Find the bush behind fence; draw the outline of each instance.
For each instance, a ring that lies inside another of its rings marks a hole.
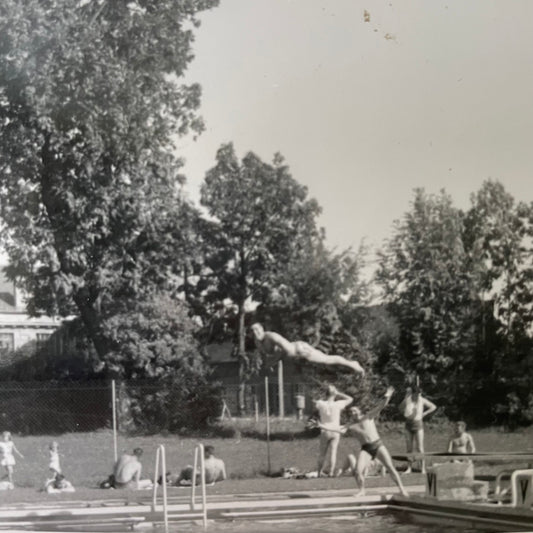
[[[9,431],[22,435],[57,434],[72,432],[85,432],[113,428],[113,403],[112,382],[12,382],[0,383],[0,431]],[[117,430],[122,433],[199,430],[208,422],[213,423],[224,417],[264,415],[266,410],[265,399],[265,388],[263,384],[245,385],[243,389],[237,384],[229,384],[219,387],[213,395],[206,394],[195,397],[186,403],[173,395],[173,388],[151,382],[122,382],[115,383],[115,421]],[[303,412],[305,400],[296,398],[305,396],[306,386],[302,384],[291,384],[286,387],[284,397],[284,413],[288,416]],[[271,416],[280,415],[280,401],[276,383],[269,387]],[[241,406],[239,396],[243,392]]]
[[[207,390],[192,396],[185,402],[178,388],[161,384],[123,381],[115,384],[115,421],[117,430],[122,434],[142,433],[146,434],[164,431],[175,433],[200,431],[224,418],[265,416],[266,411],[266,392],[264,383],[247,384],[243,386],[233,383],[214,387],[210,384]],[[0,430],[24,435],[55,434],[95,431],[114,428],[112,382],[12,382],[0,383]],[[270,415],[301,418],[313,413],[313,397],[317,392],[316,387],[305,383],[287,383],[281,397],[279,392],[278,383],[269,383],[268,391]],[[484,419],[486,410],[496,408],[488,401],[469,404],[469,423]],[[383,419],[401,419],[397,405],[402,400],[399,393],[390,407],[383,414]],[[446,409],[437,399],[438,410],[431,419],[446,417]]]

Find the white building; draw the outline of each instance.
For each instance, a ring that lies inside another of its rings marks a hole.
[[[11,360],[14,352],[26,346],[35,349],[45,342],[50,336],[61,324],[60,320],[46,316],[37,317],[33,318],[27,315],[21,293],[12,282],[8,281],[0,266],[0,365],[5,364]]]

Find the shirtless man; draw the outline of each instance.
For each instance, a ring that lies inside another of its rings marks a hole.
[[[383,400],[378,404],[366,413],[362,413],[358,407],[351,407],[350,412],[353,422],[340,428],[339,433],[352,432],[361,444],[361,449],[358,455],[355,467],[354,476],[359,488],[357,495],[365,495],[365,474],[371,460],[376,458],[380,460],[387,469],[392,479],[399,489],[402,495],[408,496],[408,494],[403,486],[399,475],[395,468],[388,450],[380,439],[376,426],[375,420],[383,409],[389,402],[394,391],[394,387],[389,387],[386,392]],[[318,427],[322,427],[321,423],[317,423]]]
[[[205,476],[205,480],[207,484],[213,484],[216,482],[225,480],[227,476],[226,475],[225,463],[222,459],[215,457],[214,452],[214,447],[210,445],[206,445],[204,449],[204,458]]]
[[[422,396],[418,387],[413,388],[407,387],[404,399],[400,405],[400,409],[405,419],[405,432],[407,453],[417,452],[423,454],[424,452],[424,432],[423,419],[428,415],[436,410],[436,405]],[[421,467],[421,472],[425,474],[425,461],[422,460]],[[412,460],[407,469],[404,473],[410,473],[412,470]]]
[[[205,482],[207,484],[213,484],[216,482],[225,480],[227,476],[224,461],[214,456],[214,448],[211,444],[204,447],[204,460]],[[176,481],[171,484],[186,486],[191,485],[192,483],[194,468],[192,465],[188,465],[181,471]],[[196,473],[196,485],[200,484],[201,480],[199,472]]]
[[[275,332],[265,331],[261,324],[256,323],[251,326],[255,339],[256,344],[259,350],[264,356],[274,358],[266,363],[271,366],[284,357],[295,359],[305,360],[315,364],[344,366],[363,376],[365,372],[361,365],[356,361],[349,360],[339,355],[327,355],[313,347],[306,342],[300,341],[291,342]]]
[[[455,432],[449,440],[448,449],[448,453],[457,454],[466,454],[475,453],[476,450],[473,438],[470,434],[466,432],[466,423],[462,421],[458,421],[455,425]]]
[[[143,480],[140,479],[142,469],[142,465],[140,461],[143,451],[141,448],[135,448],[132,455],[126,454],[121,455],[114,466],[113,475],[113,488],[125,488],[144,489],[150,487],[152,484],[151,480],[147,479]]]
[[[331,477],[335,475],[335,469],[338,447],[341,435],[339,434],[341,412],[354,401],[351,397],[338,391],[333,385],[328,385],[327,400],[316,400],[314,403],[319,415],[319,419],[321,426],[320,442],[318,464],[318,476],[328,475]],[[329,458],[329,474],[323,471],[324,466]]]

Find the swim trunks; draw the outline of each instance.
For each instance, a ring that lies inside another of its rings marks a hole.
[[[423,429],[423,424],[422,420],[408,419],[407,419],[405,423],[405,429],[411,433],[415,433]]]
[[[381,439],[377,439],[377,440],[369,443],[365,443],[362,445],[362,449],[370,455],[372,459],[375,459],[378,451],[381,446],[383,446]]]

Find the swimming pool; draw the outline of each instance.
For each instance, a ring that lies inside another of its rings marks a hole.
[[[213,521],[208,524],[207,533],[328,533],[475,533],[480,533],[481,530],[459,529],[455,526],[423,526],[399,521],[392,513],[385,513],[373,515],[369,513],[366,517],[359,514],[334,517],[320,517],[276,520],[242,521]],[[192,533],[205,533],[201,522],[187,527],[170,525],[169,533],[174,533],[186,531]]]

